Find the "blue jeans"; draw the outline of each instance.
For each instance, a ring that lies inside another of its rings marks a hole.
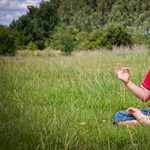
[[[128,113],[126,110],[122,110],[124,111],[120,111],[116,113],[114,117],[113,124],[117,124],[115,123],[119,122],[132,120],[136,120],[137,119],[133,116],[129,114]],[[150,116],[150,108],[148,108],[146,109],[139,110],[145,115]]]

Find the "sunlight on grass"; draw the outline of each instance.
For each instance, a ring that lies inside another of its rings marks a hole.
[[[99,53],[96,55],[86,55],[82,57],[70,56],[48,57],[49,56],[31,57],[0,57],[0,119],[1,123],[0,132],[0,149],[52,149],[56,150],[61,149],[67,150],[68,149],[97,149],[104,150],[109,149],[113,150],[140,149],[147,149],[150,147],[149,140],[149,127],[136,127],[132,129],[128,129],[124,127],[116,127],[112,125],[112,122],[115,112],[133,106],[140,108],[146,108],[147,104],[142,103],[127,90],[120,81],[116,79],[113,68],[118,62],[124,66],[130,66],[132,75],[131,78],[137,85],[140,85],[149,67],[150,56],[145,53],[115,53]]]

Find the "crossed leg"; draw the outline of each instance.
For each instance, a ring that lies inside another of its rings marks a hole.
[[[150,125],[150,114],[146,112],[148,111],[146,110],[140,110],[136,108],[132,107],[131,106],[128,110],[127,108],[127,111],[121,111],[116,113],[114,120],[114,124],[121,125],[129,127],[132,127],[136,125],[142,125],[140,124],[146,125]]]
[[[150,125],[150,116],[144,115],[140,110],[136,108],[131,107],[127,110],[128,112],[128,113],[134,116],[138,122],[144,125]]]
[[[136,120],[133,120],[129,121],[121,121],[116,123],[116,124],[121,126],[132,127],[136,125],[140,125],[140,123]]]

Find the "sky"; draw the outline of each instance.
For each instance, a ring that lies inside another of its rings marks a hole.
[[[26,14],[27,10],[27,6],[30,5],[32,5],[38,7],[40,2],[43,0],[41,0],[0,0],[0,24],[7,25],[9,25],[12,21],[13,19],[17,19],[24,14]],[[44,0],[45,1],[50,1],[48,0]]]

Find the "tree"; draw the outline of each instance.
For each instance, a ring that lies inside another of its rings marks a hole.
[[[46,41],[50,40],[55,37],[53,35],[58,35],[58,31],[55,29],[62,25],[69,29],[64,31],[67,33],[65,35],[63,31],[61,36],[66,36],[66,40],[67,38],[72,44],[70,37],[70,33],[69,28],[72,27],[82,33],[84,32],[91,33],[98,30],[102,30],[109,24],[118,24],[123,27],[130,27],[135,28],[138,30],[142,30],[142,32],[146,31],[147,27],[150,27],[150,5],[149,0],[142,0],[144,1],[139,0],[135,1],[135,0],[79,0],[51,0],[50,2],[46,1],[42,1],[38,7],[28,6],[28,10],[26,14],[22,16],[17,20],[12,22],[10,27],[13,32],[15,36],[15,43],[19,49],[23,48],[31,42],[32,42],[36,45],[38,49],[44,49]],[[56,43],[60,46],[63,43],[67,43],[67,41],[62,40],[52,40],[55,41],[52,45],[56,45]],[[98,48],[101,44],[106,45],[98,41],[104,41],[99,39],[96,43],[94,41],[91,47],[92,49],[94,45],[98,45]],[[107,32],[108,37],[111,36]],[[97,35],[94,32],[93,36]],[[91,42],[89,37],[88,41]],[[62,43],[57,43],[58,41]],[[119,45],[119,43],[116,44]],[[121,31],[122,33],[122,28]]]
[[[16,49],[14,43],[14,39],[10,33],[9,29],[6,27],[2,25],[0,25],[0,55],[15,55]]]
[[[118,24],[112,23],[114,24],[108,24],[104,29],[104,33],[107,40],[110,44],[112,46],[127,46],[132,47],[133,43],[132,35],[130,33],[124,26]]]
[[[73,27],[71,26],[66,27],[63,23],[62,25],[58,26],[54,34],[53,35],[51,42],[51,46],[52,48],[60,50],[66,53],[66,54],[70,54],[75,48],[77,40],[76,39],[76,35],[78,31]]]
[[[10,27],[14,34],[16,38],[15,40],[19,45],[19,47],[24,47],[30,43],[31,42],[35,43],[38,49],[42,49],[45,48],[45,42],[42,42],[50,38],[52,34],[55,27],[58,23],[57,11],[54,6],[50,2],[46,2],[42,1],[40,4],[39,8],[37,8],[33,6],[28,6],[28,9],[27,14],[26,14],[22,16],[17,20],[12,22],[12,23],[10,26]]]

